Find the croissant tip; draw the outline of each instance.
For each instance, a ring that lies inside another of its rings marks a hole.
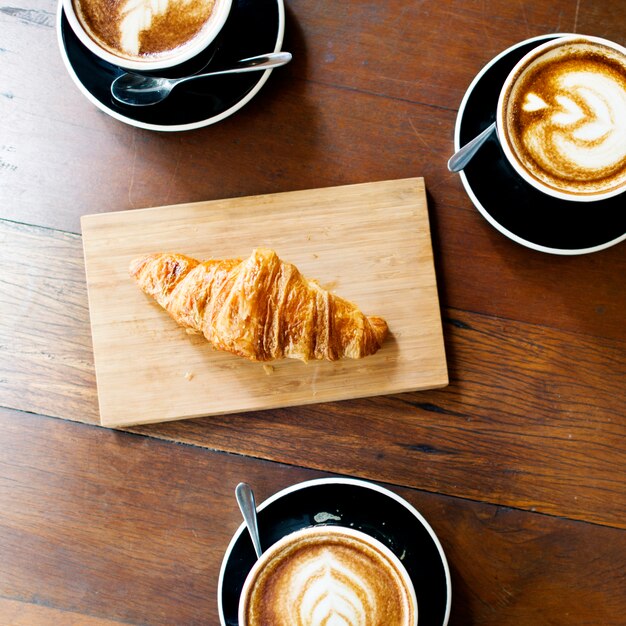
[[[389,330],[387,322],[383,318],[375,316],[369,316],[368,319],[373,330],[375,336],[380,347],[383,343],[388,334]]]
[[[129,273],[133,278],[137,278],[141,271],[148,261],[154,257],[154,255],[143,255],[145,256],[135,258],[130,262],[129,267]]]

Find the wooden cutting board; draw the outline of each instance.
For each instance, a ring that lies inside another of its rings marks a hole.
[[[82,228],[101,423],[106,426],[123,426],[233,412],[248,411],[446,386],[448,382],[424,185],[422,178],[407,179],[83,216]],[[384,316],[392,332],[378,353],[363,359],[305,363],[288,359],[266,366],[214,350],[202,337],[187,334],[150,298],[144,295],[129,277],[128,268],[131,259],[150,252],[179,252],[199,259],[210,258],[247,257],[254,247],[273,247],[283,260],[294,263],[306,277],[316,279],[322,286],[356,303],[365,314]]]

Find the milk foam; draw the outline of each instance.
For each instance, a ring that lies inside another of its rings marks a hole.
[[[526,127],[521,138],[532,155],[548,172],[564,177],[575,176],[581,170],[593,175],[620,164],[626,157],[626,91],[612,79],[589,72],[575,72],[561,77],[557,80],[553,104],[546,105],[547,113],[538,121]],[[526,97],[533,96],[538,97],[530,91]]]
[[[122,4],[119,14],[121,18],[119,25],[120,48],[127,54],[135,56],[139,55],[141,46],[141,37],[142,33],[151,29],[154,19],[167,13],[170,9],[175,7],[175,10],[184,12],[191,4],[203,4],[202,0],[157,0],[127,0]]]
[[[626,60],[616,52],[608,55],[612,61],[604,60],[586,45],[574,51],[579,57],[558,50],[554,56],[530,65],[519,78],[509,100],[508,116],[515,120],[509,135],[518,157],[528,171],[546,184],[569,191],[593,193],[622,184],[626,179]]]
[[[324,550],[321,554],[305,563],[292,574],[290,589],[290,604],[295,619],[293,623],[306,625],[323,624],[342,626],[349,626],[367,623],[367,617],[377,614],[377,604],[379,600],[373,590],[363,578],[336,558],[330,550]]]
[[[274,626],[367,626],[384,624],[388,626],[411,626],[415,623],[416,609],[409,590],[396,565],[377,548],[354,537],[333,533],[332,537],[313,533],[299,538],[273,555],[267,565],[260,570],[253,584],[245,611],[246,623],[253,626],[270,623]]]
[[[127,53],[133,55],[138,55],[140,48],[140,34],[144,31],[149,29],[152,23],[153,17],[166,13],[169,4],[169,0],[128,0],[122,6],[120,13],[122,17],[119,25],[120,41],[120,47]]]
[[[217,0],[73,0],[73,5],[78,20],[91,40],[105,51],[130,60],[147,60],[175,58],[181,50],[186,49],[197,40],[211,20]]]

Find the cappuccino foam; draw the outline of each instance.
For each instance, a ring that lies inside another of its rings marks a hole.
[[[73,0],[74,9],[80,23],[89,36],[102,48],[115,55],[132,60],[168,58],[193,41],[200,33],[212,14],[215,0]]]
[[[349,535],[322,533],[300,537],[280,550],[259,572],[250,592],[245,610],[248,625],[253,626],[269,624],[276,626],[371,626],[383,624],[387,626],[408,626],[415,623],[415,609],[403,579],[396,567],[376,546]]]
[[[577,40],[565,43],[542,54],[523,67],[513,82],[505,106],[505,113],[507,138],[515,155],[528,174],[551,188],[576,195],[596,194],[613,191],[626,183],[626,56],[614,49],[599,43]]]

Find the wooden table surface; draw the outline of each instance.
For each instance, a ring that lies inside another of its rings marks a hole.
[[[159,133],[130,127],[102,113],[82,96],[66,72],[57,46],[53,0],[13,0],[0,8],[0,624],[218,624],[216,591],[219,569],[226,545],[241,522],[233,491],[239,481],[251,482],[260,501],[286,485],[329,474],[359,477],[387,485],[420,510],[440,537],[453,575],[452,625],[624,624],[626,609],[626,244],[585,256],[561,257],[525,249],[494,230],[473,207],[458,177],[446,171],[458,106],[473,76],[495,55],[521,39],[553,32],[586,33],[626,43],[624,0],[553,0],[312,2],[288,0],[284,49],[294,52],[294,62],[274,74],[251,104],[217,125],[183,133]],[[84,214],[418,176],[425,177],[450,383],[443,389],[114,430],[98,427],[98,410],[79,218]]]

